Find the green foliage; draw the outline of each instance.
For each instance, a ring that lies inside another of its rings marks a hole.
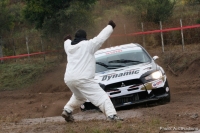
[[[88,16],[90,13],[91,5],[95,3],[97,1],[95,0],[64,0],[66,1],[60,0],[42,0],[44,1],[38,0],[25,0],[26,4],[26,6],[23,13],[24,13],[25,19],[27,19],[30,23],[34,24],[37,29],[41,29],[45,31],[46,34],[50,34],[59,33],[63,31],[71,31],[74,29],[70,27],[76,27],[80,25],[85,25],[88,21],[90,17]]]
[[[13,18],[11,14],[9,14],[9,10],[6,8],[7,4],[7,1],[5,0],[1,0],[0,3],[0,36],[5,32],[10,30],[13,26]]]
[[[166,20],[172,15],[175,3],[175,0],[173,2],[170,0],[137,0],[136,3],[137,7],[136,7],[140,12],[142,19],[150,22],[159,23],[159,21],[164,21]]]
[[[10,0],[1,0],[0,3],[0,36],[6,36],[10,35],[12,36],[16,32],[23,29],[23,22],[24,22],[22,14],[22,10],[24,6],[25,5],[21,2],[11,3],[14,1]]]
[[[191,5],[200,4],[200,0],[184,0],[184,3],[187,4]]]
[[[13,18],[13,22],[15,23],[15,26],[19,26],[22,22],[23,24],[24,19],[23,21],[22,10],[24,6],[22,3],[19,2],[14,4],[9,5],[9,8],[8,6],[10,14]]]
[[[197,24],[200,24],[200,19],[199,17],[196,21]]]

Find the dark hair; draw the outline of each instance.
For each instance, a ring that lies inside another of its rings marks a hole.
[[[83,30],[82,29],[78,30],[75,34],[75,38],[86,38],[87,36],[86,32]]]

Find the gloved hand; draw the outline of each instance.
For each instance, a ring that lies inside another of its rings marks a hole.
[[[114,29],[116,25],[111,19],[108,24],[109,26],[110,24],[113,28]]]
[[[65,41],[68,39],[72,40],[72,39],[71,35],[68,35],[64,38],[64,42]]]

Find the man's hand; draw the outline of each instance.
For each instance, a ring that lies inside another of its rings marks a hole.
[[[108,24],[109,26],[110,24],[113,28],[114,29],[116,25],[111,19]]]
[[[64,39],[65,42],[68,38],[69,39],[71,40],[72,39],[71,35],[67,35]]]

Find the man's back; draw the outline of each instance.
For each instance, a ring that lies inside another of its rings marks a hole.
[[[91,52],[88,41],[82,41],[75,45],[71,45],[69,41],[66,45],[68,45],[66,50],[68,63],[67,66],[65,76],[65,81],[69,80],[80,79],[90,79],[94,77],[95,71],[95,60],[93,52],[92,54]]]
[[[112,26],[108,25],[100,32],[98,36],[97,36],[92,39],[88,40],[84,40],[80,42],[75,45],[71,45],[71,40],[69,40],[65,41],[64,46],[67,57],[68,63],[66,68],[65,79],[64,77],[65,82],[70,80],[89,79],[93,79],[95,75],[95,60],[94,53],[98,50],[111,34],[113,31],[113,30]]]

